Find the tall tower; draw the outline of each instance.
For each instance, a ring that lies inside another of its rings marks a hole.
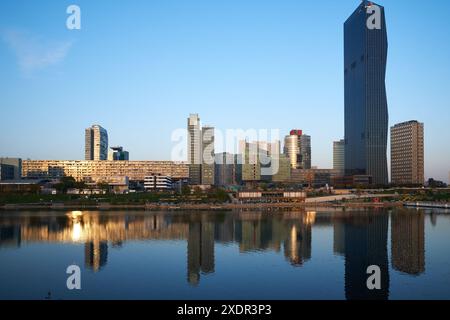
[[[284,154],[290,158],[291,164],[291,169],[311,169],[311,136],[303,134],[303,130],[291,130],[290,135],[285,137],[285,141]]]
[[[85,160],[96,160],[94,161],[103,160],[107,160],[108,156],[108,137],[107,130],[103,128],[99,125],[94,125],[89,128],[85,129]]]
[[[200,185],[202,181],[201,180],[202,150],[202,136],[200,124],[200,119],[198,114],[191,114],[187,120],[188,138],[188,155],[189,173],[190,183],[194,185]]]
[[[360,174],[365,175],[371,175],[375,184],[388,184],[387,156],[388,118],[388,109],[385,83],[386,67],[388,44],[384,8],[369,1],[363,1],[344,24],[345,114],[345,170],[348,175]]]
[[[285,137],[284,146],[284,154],[288,157],[290,161],[290,165],[292,169],[296,169],[299,167],[300,157],[300,149],[299,136],[297,135],[289,135]]]

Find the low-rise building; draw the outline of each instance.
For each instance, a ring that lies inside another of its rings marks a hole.
[[[145,190],[169,190],[173,189],[173,185],[172,178],[169,176],[157,175],[150,175],[145,177],[144,182],[144,186]]]
[[[372,176],[366,175],[355,175],[351,176],[337,176],[332,178],[332,185],[337,188],[346,188],[363,187],[367,187],[371,185],[372,183]]]
[[[295,169],[291,171],[291,175],[290,182],[293,183],[308,185],[314,187],[322,187],[326,185],[332,185],[333,178],[339,176],[339,170],[331,169]]]
[[[115,147],[111,147],[108,154],[108,160],[111,161],[129,161],[129,152],[124,150],[123,147],[119,146]]]
[[[14,166],[5,164],[0,164],[0,181],[14,180]]]
[[[0,192],[3,193],[39,193],[41,188],[40,187],[41,180],[26,180],[22,179],[20,180],[0,181]]]
[[[14,158],[2,157],[4,158],[0,158],[0,165],[5,165],[4,169],[7,174],[8,179],[2,179],[5,180],[18,180],[22,178],[22,159],[18,158]],[[13,169],[13,176],[11,179],[11,166]]]
[[[237,193],[237,199],[241,202],[249,203],[254,202],[304,202],[306,198],[306,192],[276,191],[243,191]]]

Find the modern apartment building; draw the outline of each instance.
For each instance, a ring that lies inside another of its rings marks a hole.
[[[4,158],[0,158],[0,165],[4,165],[4,169],[3,173],[4,179],[2,180],[17,180],[21,179],[22,175],[22,159],[18,158],[12,158],[2,157]]]
[[[214,135],[214,127],[208,126],[204,126],[202,129],[202,154],[201,177],[201,185],[214,185],[215,173],[215,150],[214,146],[215,142]]]
[[[145,177],[144,180],[144,188],[147,190],[169,190],[173,188],[173,182],[171,177],[169,176],[164,176],[159,174],[157,175],[150,175]]]
[[[344,43],[345,131],[345,170],[347,175],[371,175],[375,184],[384,185],[388,184],[387,153],[388,127],[388,108],[385,81],[388,44],[384,8],[369,1],[363,1],[344,24]],[[380,28],[369,28],[367,24],[369,19],[372,6],[378,6],[380,13]]]
[[[407,122],[397,124],[391,127],[391,181],[393,184],[416,185],[423,185],[425,181],[424,174],[424,124],[417,121],[409,121]]]
[[[189,167],[186,163],[167,161],[81,161],[77,160],[69,161],[47,160],[24,160],[22,164],[22,174],[24,178],[35,179],[43,178],[50,179],[57,179],[67,175],[78,181],[95,182],[108,181],[111,177],[124,176],[128,176],[130,181],[144,181],[145,177],[153,174],[172,177],[173,180],[187,179],[189,176]]]
[[[274,173],[272,169],[273,165],[271,162],[273,157],[280,157],[280,141],[270,142],[260,141],[254,142],[240,141],[239,146],[240,157],[239,158],[241,163],[237,163],[241,168],[242,182],[257,182],[262,180],[264,175],[265,176],[273,175]]]
[[[129,161],[129,152],[124,150],[123,151],[123,147],[119,146],[115,147],[111,147],[108,154],[108,161]]]
[[[92,160],[96,161],[103,160],[107,160],[108,156],[108,135],[106,130],[99,125],[94,125],[89,128],[85,129],[85,160]]]
[[[345,175],[345,140],[342,140],[338,141],[334,141],[333,144],[333,169],[338,171],[341,176]]]

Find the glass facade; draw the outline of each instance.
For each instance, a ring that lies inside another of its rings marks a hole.
[[[302,162],[301,168],[306,169],[311,169],[311,137],[308,135],[304,134],[300,136],[300,145],[301,145],[300,149],[301,159],[301,164]]]
[[[367,24],[368,19],[374,15],[367,12],[368,7],[376,5],[371,2],[364,0],[344,24],[345,103],[345,173],[351,175],[360,174],[372,176],[374,184],[388,184],[387,155],[388,119],[388,111],[385,82],[387,54],[388,44],[384,8],[380,6],[381,29],[368,29]]]

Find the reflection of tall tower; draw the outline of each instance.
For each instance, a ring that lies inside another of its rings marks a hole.
[[[284,242],[284,251],[285,257],[289,259],[292,265],[296,266],[300,266],[302,265],[311,258],[311,224],[294,224],[290,227],[290,231],[288,237]]]
[[[21,244],[21,227],[19,223],[18,225],[6,226],[0,226],[0,248],[3,247],[15,247],[19,248]]]
[[[188,282],[193,285],[198,285],[200,278],[200,271],[206,274],[214,272],[215,265],[214,264],[214,223],[210,222],[193,222],[189,224],[188,246],[187,250],[188,260]]]
[[[350,300],[359,300],[388,299],[389,295],[389,276],[387,246],[388,218],[387,214],[378,212],[375,214],[369,214],[357,213],[358,217],[345,225],[345,288],[346,298]],[[377,265],[381,271],[381,290],[369,290],[367,287],[367,280],[370,275],[367,274],[367,268],[372,265]]]
[[[107,264],[108,246],[107,242],[103,241],[92,241],[94,242],[89,242],[85,244],[85,263],[86,267],[91,269],[95,272],[99,271],[101,268]]]
[[[242,221],[241,226],[241,235],[240,250],[241,252],[257,250],[262,249],[261,240],[261,228],[260,221],[256,220]]]
[[[194,222],[189,224],[189,231],[187,243],[188,275],[188,282],[193,285],[197,285],[199,281],[200,266],[201,256],[201,223]]]
[[[344,256],[345,254],[345,224],[343,221],[339,220],[335,220],[333,225],[334,231],[333,237],[334,237],[333,245],[333,249],[334,253],[340,255]]]
[[[425,271],[425,256],[424,249],[425,245],[424,226],[424,214],[421,212],[411,214],[407,212],[397,212],[392,214],[391,239],[392,266],[396,270],[410,274],[419,275]]]
[[[214,239],[214,222],[202,222],[201,243],[201,269],[203,273],[213,273],[215,268],[214,259],[214,244],[215,246]]]

